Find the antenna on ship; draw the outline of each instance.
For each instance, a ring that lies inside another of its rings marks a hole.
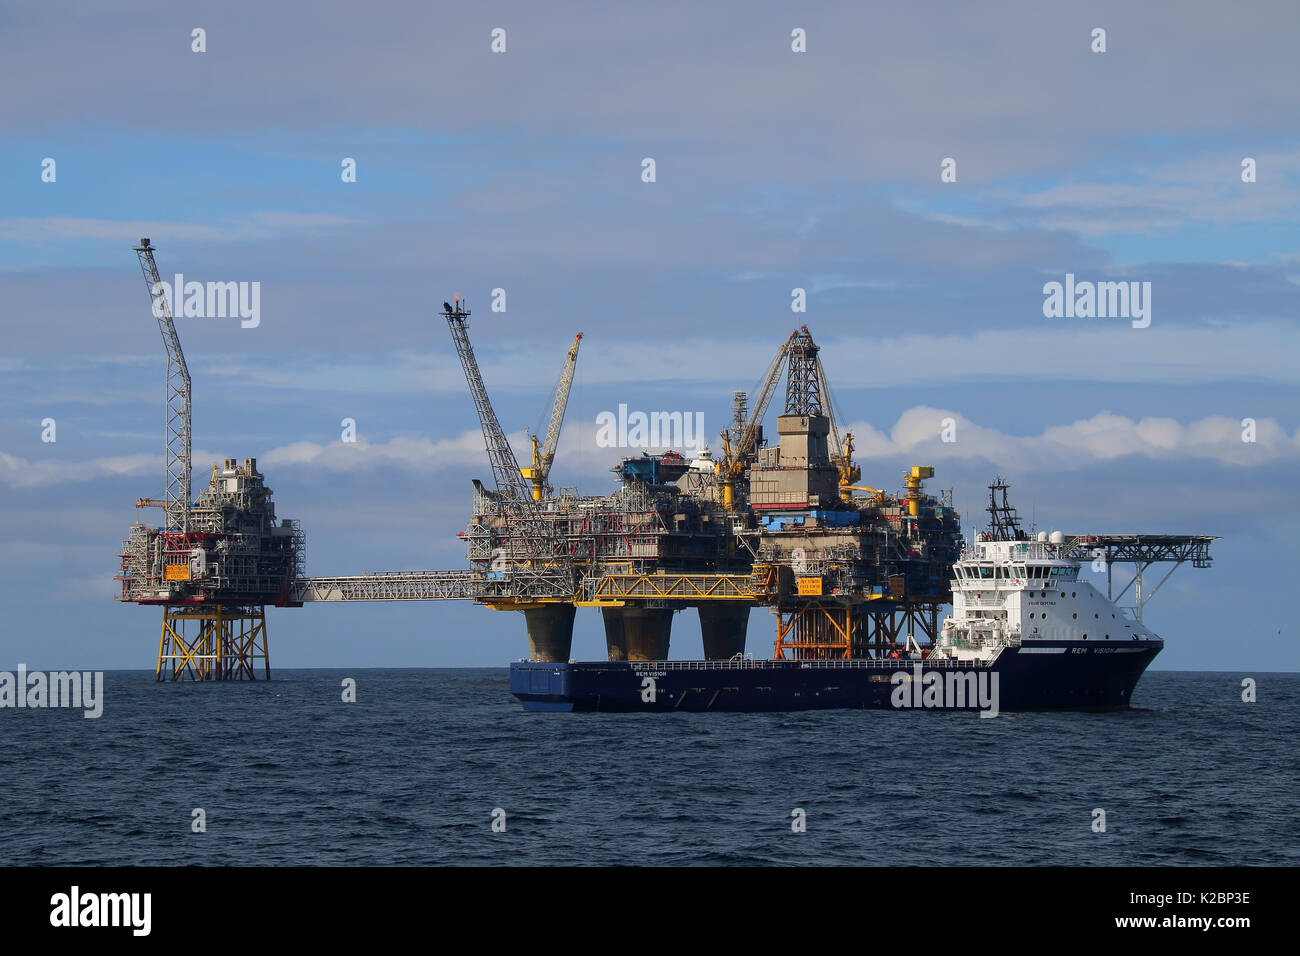
[[[987,510],[990,515],[988,530],[991,540],[1000,541],[1023,540],[1025,535],[1020,526],[1020,520],[1014,507],[1009,504],[1007,497],[1009,486],[1002,476],[997,476],[988,486],[990,493],[989,504]]]

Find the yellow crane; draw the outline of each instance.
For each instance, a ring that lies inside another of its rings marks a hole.
[[[578,352],[583,335],[579,331],[565,358],[557,385],[550,419],[544,441],[540,446],[536,435],[531,436],[532,465],[520,469],[522,477],[532,483],[532,500],[539,501],[551,490],[547,481],[556,450],[576,366]]]
[[[799,331],[793,331],[779,348],[759,388],[757,399],[749,409],[749,417],[737,437],[738,441],[733,446],[729,429],[722,432],[724,455],[714,468],[723,488],[723,505],[727,511],[734,510],[736,505],[735,483],[744,473],[749,458],[757,452],[758,433],[791,346],[799,336]]]

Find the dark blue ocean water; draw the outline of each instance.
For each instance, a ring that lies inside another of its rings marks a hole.
[[[86,721],[79,711],[0,710],[0,862],[8,864],[1165,864],[1297,864],[1300,858],[1296,792],[1300,779],[1300,675],[1257,675],[1259,702],[1244,704],[1239,674],[1148,672],[1135,695],[1136,711],[1110,714],[1015,714],[984,720],[972,713],[853,711],[794,714],[528,714],[508,694],[506,670],[281,670],[271,683],[156,685],[150,672],[109,672],[104,716]],[[357,679],[357,703],[341,702],[342,678]],[[791,832],[792,809],[807,811],[807,833]],[[192,809],[206,811],[207,833],[191,833]],[[1092,832],[1092,810],[1107,813],[1107,833]],[[491,832],[492,810],[505,810],[506,832]]]

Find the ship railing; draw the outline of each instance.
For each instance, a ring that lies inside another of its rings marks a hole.
[[[762,669],[856,669],[899,670],[910,669],[914,664],[951,669],[960,669],[966,667],[988,667],[992,661],[965,661],[932,657],[924,659],[909,656],[897,658],[864,658],[821,660],[669,661],[631,661],[634,670],[662,670],[667,671],[698,670],[738,671]]]

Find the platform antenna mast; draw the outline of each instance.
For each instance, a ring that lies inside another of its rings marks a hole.
[[[165,391],[165,452],[166,474],[163,504],[166,528],[188,533],[190,524],[191,492],[191,381],[165,290],[160,280],[154,257],[154,250],[148,238],[142,238],[135,249],[150,296],[153,315],[157,318],[168,360]]]
[[[447,320],[479,418],[497,490],[504,497],[531,503],[532,495],[525,483],[513,451],[492,407],[475,358],[468,334],[466,320],[471,313],[463,307],[461,299],[457,295],[454,306],[445,302],[442,314]]]

